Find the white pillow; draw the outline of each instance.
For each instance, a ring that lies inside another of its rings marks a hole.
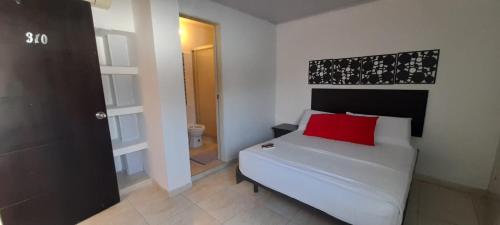
[[[407,146],[411,146],[410,142],[411,138],[411,118],[394,117],[386,116],[369,115],[363,114],[358,114],[347,112],[348,115],[365,116],[379,117],[377,123],[375,130],[375,143],[387,143],[391,144]]]
[[[300,121],[299,122],[299,126],[298,130],[305,130],[306,128],[311,115],[314,114],[333,114],[331,113],[325,112],[308,109],[304,110],[304,111]]]

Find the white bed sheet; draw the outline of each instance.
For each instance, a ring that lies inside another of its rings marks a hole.
[[[368,146],[330,140],[302,135],[302,131],[296,131],[271,141],[277,146],[271,150],[262,150],[260,144],[241,151],[239,157],[239,168],[244,175],[270,188],[310,205],[346,222],[357,225],[397,225],[401,224],[416,157],[416,150],[410,147],[387,144],[377,144],[377,146]]]

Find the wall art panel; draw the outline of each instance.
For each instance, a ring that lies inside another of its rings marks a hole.
[[[333,61],[332,59],[325,59],[323,60],[315,60],[309,61],[309,84],[332,84]]]
[[[338,85],[352,85],[359,84],[360,80],[361,72],[361,58],[346,58],[342,59],[333,59],[333,73],[332,78],[333,84]]]
[[[430,50],[410,52],[403,52],[398,54],[397,63],[397,70],[395,78],[395,84],[434,84],[436,80],[440,51],[436,49],[437,50]]]
[[[403,52],[395,54],[378,55],[348,58],[313,60],[309,61],[308,84],[315,84],[352,85],[381,85],[404,84],[434,84],[436,80],[440,52],[439,48],[434,50],[427,50],[408,52]]]
[[[396,71],[396,62],[397,54],[389,54],[387,55],[367,56],[361,58],[361,84],[386,85],[394,84],[394,78]]]

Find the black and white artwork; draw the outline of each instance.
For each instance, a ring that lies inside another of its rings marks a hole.
[[[361,58],[361,84],[385,85],[394,84],[394,78],[396,71],[396,60],[397,54],[389,54],[387,55],[367,56]]]
[[[332,80],[333,84],[338,85],[350,85],[359,84],[360,80],[361,70],[361,63],[360,58],[346,58],[342,59],[333,59],[333,71]]]
[[[361,57],[315,60],[309,61],[309,69],[308,80],[309,84],[357,85],[380,85],[403,84],[434,84],[436,81],[440,50],[437,49],[433,50],[428,50],[408,52],[403,52],[395,54],[378,55]]]
[[[404,52],[398,54],[397,63],[397,70],[395,78],[395,84],[434,84],[436,80],[440,50],[424,50],[426,51]]]
[[[325,59],[323,60],[314,60],[309,62],[309,84],[332,84],[333,59]]]

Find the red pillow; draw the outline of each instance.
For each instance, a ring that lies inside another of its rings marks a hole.
[[[334,128],[338,127],[338,125],[337,114],[312,114],[307,124],[306,128],[303,135],[320,137],[330,139],[335,139],[336,135],[335,134],[336,129]]]
[[[369,117],[357,116],[342,114],[312,114],[303,135],[320,137],[335,140],[367,145],[374,146],[374,137],[376,124],[378,117]]]

